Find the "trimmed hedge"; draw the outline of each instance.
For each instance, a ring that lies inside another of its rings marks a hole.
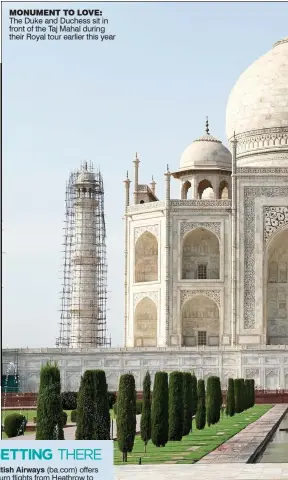
[[[206,405],[207,417],[207,422],[208,426],[213,425],[219,422],[220,418],[222,402],[222,394],[221,389],[220,378],[216,376],[210,376],[207,381]]]
[[[63,427],[66,426],[67,422],[68,415],[67,414],[64,410],[62,413]]]
[[[4,422],[4,431],[6,434],[8,438],[16,437],[24,434],[26,428],[27,420],[25,416],[21,414],[17,413],[13,413],[6,416]]]
[[[151,420],[151,439],[153,444],[158,447],[165,446],[168,440],[168,374],[165,372],[156,372],[154,380],[153,392],[152,397]]]
[[[149,372],[146,372],[143,383],[143,402],[141,420],[140,424],[140,428],[141,438],[144,443],[145,448],[144,449],[146,453],[147,444],[151,438],[151,380]]]
[[[197,410],[195,418],[196,427],[199,431],[205,428],[206,420],[206,409],[205,388],[205,383],[203,379],[199,379],[198,381],[197,390],[198,399]]]
[[[95,393],[94,376],[94,372],[90,370],[86,370],[81,378],[80,388],[77,400],[77,425],[75,437],[76,440],[94,440],[94,431],[95,409]]]
[[[197,410],[198,397],[197,388],[197,379],[194,373],[192,375],[192,412],[192,416],[193,418],[196,414]]]
[[[108,395],[109,409],[112,409],[113,407],[116,402],[116,397],[117,397],[115,392],[109,392],[108,390]]]
[[[179,441],[182,439],[183,431],[184,410],[183,403],[183,376],[182,372],[174,371],[169,376],[169,418],[168,422],[169,426],[168,435],[168,439],[171,441]]]
[[[143,400],[139,399],[137,400],[136,401],[136,415],[138,415],[142,413],[143,405]],[[116,418],[117,416],[117,401],[113,406],[113,411]]]
[[[73,423],[77,423],[77,410],[73,410],[71,413],[71,422]]]
[[[191,373],[187,372],[183,372],[183,436],[187,435],[191,432],[192,428],[192,421],[193,401],[192,378]],[[196,407],[197,410],[197,404]]]
[[[116,421],[117,427],[117,441],[119,450],[123,453],[123,461],[127,463],[127,456],[128,452],[132,452],[136,433],[136,399],[135,380],[133,374],[122,374],[120,378],[117,402],[118,407],[117,410],[117,417]]]
[[[241,399],[242,401],[241,394],[241,380],[237,378],[237,379],[234,380],[234,384],[235,402],[235,413],[240,413],[242,412],[242,408]]]
[[[63,409],[66,410],[75,410],[77,407],[77,400],[78,392],[73,392],[67,391],[61,393],[62,405]]]
[[[235,412],[235,399],[234,386],[234,382],[233,378],[229,378],[228,381],[228,388],[226,400],[226,415],[229,416],[234,416]]]
[[[110,415],[106,375],[103,370],[94,370],[93,373],[94,386],[95,390],[94,395],[95,408],[94,425],[93,439],[98,440],[110,440]]]

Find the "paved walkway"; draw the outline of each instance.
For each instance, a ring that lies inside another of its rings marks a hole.
[[[288,408],[288,404],[277,404],[256,421],[250,424],[244,429],[223,444],[218,447],[213,451],[201,459],[197,464],[238,463],[247,463],[256,452],[258,453],[262,445],[266,440],[276,423],[279,422]]]
[[[201,480],[284,480],[288,480],[288,463],[274,464],[216,464],[198,464],[190,465],[159,465],[123,466],[115,467],[115,480],[147,480],[147,478],[153,478],[159,480]]]
[[[76,425],[72,426],[66,427],[64,429],[64,434],[65,440],[75,440]],[[28,433],[23,436],[19,437],[14,437],[7,440],[35,440],[35,437],[36,433],[34,432],[30,432],[32,433]],[[113,439],[117,440],[117,430],[116,421],[114,418],[113,423],[113,430],[112,427],[112,421],[111,424],[111,436],[113,432]],[[137,420],[136,427],[136,432],[139,433],[140,431],[140,421],[141,415],[137,415],[136,420]]]

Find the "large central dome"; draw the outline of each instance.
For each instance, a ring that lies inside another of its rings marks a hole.
[[[238,165],[243,166],[288,166],[288,36],[275,44],[271,50],[256,61],[241,75],[231,92],[228,102],[226,113],[226,130],[229,141],[235,132],[238,143]]]

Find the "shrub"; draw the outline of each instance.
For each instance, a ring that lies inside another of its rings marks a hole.
[[[184,372],[183,375],[183,436],[187,435],[191,432],[192,428],[192,420],[193,402],[192,379],[192,375],[188,372]],[[196,407],[197,410],[197,404]]]
[[[196,427],[199,431],[200,430],[204,429],[206,422],[206,411],[205,390],[205,384],[204,380],[200,379],[198,381],[197,390],[198,402],[197,406],[197,410],[195,419],[196,423]]]
[[[158,447],[165,446],[168,440],[168,374],[165,372],[157,372],[155,375],[152,399],[151,416],[151,438],[154,445]]]
[[[234,384],[234,380],[231,378],[229,378],[228,383],[228,387],[226,401],[226,415],[229,416],[234,416],[235,412],[235,401]]]
[[[241,408],[241,379],[235,379],[234,382],[235,403],[235,411],[236,413],[240,413],[242,411]]]
[[[168,423],[169,427],[168,432],[168,439],[172,441],[179,441],[182,439],[183,431],[183,376],[182,372],[176,372],[171,373],[169,377],[169,412]]]
[[[149,372],[146,372],[143,383],[143,400],[141,420],[140,427],[141,438],[144,443],[144,449],[146,454],[147,445],[151,437],[151,380]]]
[[[139,399],[137,399],[136,402],[136,415],[140,415],[142,413],[143,405],[143,400]],[[117,401],[113,406],[113,411],[116,418],[117,416]]]
[[[27,420],[25,416],[21,414],[17,413],[13,413],[6,416],[4,422],[4,431],[6,434],[8,438],[16,437],[24,434],[26,428]]]
[[[252,408],[255,404],[255,383],[254,379],[250,379],[251,385],[251,406]]]
[[[77,421],[77,410],[73,410],[71,413],[71,421],[72,423],[76,423]]]
[[[62,413],[62,420],[63,424],[62,422],[63,427],[67,424],[67,420],[68,416],[66,412],[64,410]]]
[[[45,366],[42,366],[40,374],[40,383],[38,395],[37,408],[36,440],[64,440],[63,423],[63,412],[61,394],[61,382],[59,369],[56,363],[52,365],[49,361]]]
[[[116,402],[113,406],[113,411],[116,418],[117,415],[117,404]]]
[[[119,449],[123,455],[123,461],[127,463],[127,453],[132,452],[136,433],[136,399],[135,380],[133,374],[123,374],[120,378],[117,400],[117,417],[116,421],[117,427],[117,440]]]
[[[73,392],[67,391],[69,392],[62,392],[61,396],[62,400],[62,406],[64,410],[73,410],[77,408],[77,398],[78,392]]]
[[[198,399],[197,388],[197,379],[193,372],[192,377],[192,417],[194,417],[196,415]]]
[[[104,370],[93,370],[94,390],[94,412],[94,424],[93,439],[98,440],[110,440],[110,415],[108,394],[107,387],[106,376]]]
[[[245,386],[244,379],[241,378],[240,381],[240,391],[241,411],[242,413],[245,409]]]
[[[108,392],[109,409],[112,409],[114,404],[116,403],[116,393],[114,392]]]
[[[213,425],[219,422],[221,413],[222,399],[222,394],[221,389],[220,378],[216,376],[212,376],[208,378],[207,385],[206,402],[207,422],[208,426]]]
[[[75,437],[76,440],[92,440],[94,431],[95,409],[95,395],[94,374],[92,370],[87,370],[81,378],[79,393],[77,399],[77,425]]]

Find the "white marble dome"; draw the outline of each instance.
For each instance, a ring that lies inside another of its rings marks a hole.
[[[231,171],[232,159],[230,151],[218,140],[209,134],[207,134],[192,142],[192,144],[187,147],[181,157],[180,164],[180,170],[205,170],[216,169],[228,171]]]
[[[279,152],[287,152],[288,144],[288,36],[282,40],[274,44],[273,48],[257,60],[241,75],[233,88],[229,97],[226,112],[226,131],[229,141],[235,133],[238,141],[237,157],[258,155],[258,159],[254,158],[242,160],[242,165],[257,166],[269,166],[273,164],[287,165],[288,155],[279,156]],[[273,154],[263,160],[263,152]]]

